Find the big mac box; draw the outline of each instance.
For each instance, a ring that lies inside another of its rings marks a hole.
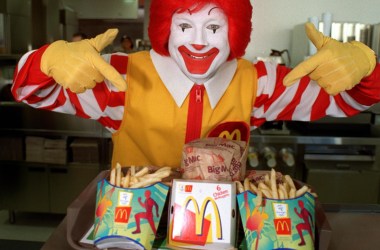
[[[315,195],[307,185],[292,181],[289,176],[284,176],[272,169],[271,174],[267,171],[254,176],[250,179],[246,178],[244,182],[244,189],[237,195],[238,207],[243,229],[244,229],[246,247],[240,248],[244,250],[249,249],[261,250],[272,249],[295,249],[299,250],[306,249],[314,249],[315,243],[315,227],[316,223],[315,216]],[[294,189],[294,192],[290,191],[288,196],[283,190],[291,190]],[[286,180],[290,181],[289,188]],[[275,194],[272,192],[276,189]]]
[[[108,177],[98,181],[95,208],[95,220],[93,232],[94,236],[94,243],[96,247],[101,249],[108,248],[135,249],[152,249],[152,247],[165,203],[169,189],[169,187],[161,182],[152,183],[147,186],[136,188],[125,188],[117,184],[111,184]]]
[[[234,248],[235,244],[236,230],[236,185],[232,182],[193,180],[185,180],[175,179],[172,186],[169,210],[168,248],[174,248],[197,249],[229,249]]]
[[[185,144],[182,151],[181,171],[183,179],[191,179],[221,181],[238,181],[244,178],[247,158],[247,146],[246,142],[217,137],[210,137],[206,138],[197,139]]]

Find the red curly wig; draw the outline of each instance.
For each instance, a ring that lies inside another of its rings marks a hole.
[[[172,15],[177,12],[182,12],[188,9],[194,11],[198,11],[204,6],[211,3],[223,9],[228,21],[229,28],[228,33],[230,48],[230,54],[228,60],[241,57],[245,54],[245,50],[250,40],[250,36],[252,28],[251,18],[252,16],[252,7],[249,0],[240,0],[236,1],[230,0],[152,0],[150,8],[150,20],[148,30],[149,35],[153,49],[158,53],[165,56],[169,56],[168,45]]]

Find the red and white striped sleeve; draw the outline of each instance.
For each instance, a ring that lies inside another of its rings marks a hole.
[[[380,65],[378,64],[372,74],[364,79],[352,89],[348,91],[342,92],[335,96],[328,95],[318,84],[306,76],[290,87],[283,86],[283,78],[292,70],[280,65],[260,61],[255,66],[258,73],[258,82],[257,95],[251,115],[251,126],[257,128],[267,121],[283,120],[306,121],[311,121],[319,119],[325,116],[342,117],[352,116],[367,109],[374,104],[380,102]]]
[[[106,128],[112,132],[118,130],[123,116],[124,106],[125,92],[120,92],[107,80],[97,84],[95,88],[88,90],[80,94],[76,94],[58,84],[55,83],[54,79],[41,72],[40,68],[41,56],[48,46],[44,46],[38,50],[27,53],[20,60],[15,71],[12,92],[17,102],[21,101],[35,108],[70,114],[85,118],[97,120]],[[122,53],[103,55],[103,58],[112,65],[125,79],[127,70],[128,56]]]

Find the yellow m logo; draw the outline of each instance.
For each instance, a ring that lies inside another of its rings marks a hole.
[[[126,209],[119,209],[119,211],[118,209],[115,217],[120,219],[124,219],[127,218],[128,213]]]
[[[289,225],[287,221],[277,221],[276,227],[276,231],[279,231],[279,226],[281,226],[281,231],[284,231],[286,225],[286,231],[289,231],[290,229]]]
[[[115,210],[115,214],[114,221],[120,223],[128,223],[129,218],[131,209],[131,207],[116,207]]]
[[[189,204],[191,202],[193,203],[195,211],[196,228],[195,232],[197,236],[202,234],[203,225],[205,214],[206,209],[209,203],[213,206],[213,207],[216,226],[216,235],[218,239],[222,239],[222,235],[221,224],[220,216],[217,204],[215,202],[211,197],[206,197],[204,200],[200,209],[197,202],[193,196],[188,196],[186,200],[185,200],[181,209],[181,214],[183,215]],[[178,229],[181,230],[181,228]],[[187,225],[182,225],[185,226]]]
[[[236,140],[241,141],[241,133],[239,129],[235,129],[231,134],[230,132],[226,130],[220,133],[219,137],[224,138],[231,140]]]

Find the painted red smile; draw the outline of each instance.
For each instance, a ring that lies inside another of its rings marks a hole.
[[[184,60],[187,70],[192,74],[205,74],[209,68],[216,56],[218,55],[219,51],[217,48],[213,48],[207,52],[205,53],[196,53],[192,52],[182,45],[178,49],[182,56]]]

